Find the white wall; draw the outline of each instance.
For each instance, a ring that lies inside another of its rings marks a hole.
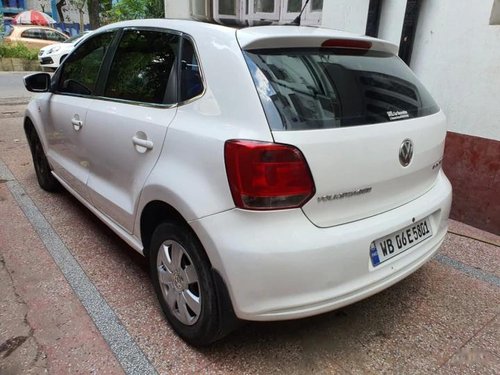
[[[366,30],[366,21],[368,12],[369,2],[368,0],[324,0],[323,4],[322,25],[329,28],[347,31],[359,34],[365,34]]]
[[[379,31],[378,37],[392,42],[398,46],[400,43],[401,36],[407,0],[383,0],[380,18]]]
[[[189,6],[190,0],[165,0],[165,8],[166,18],[186,19],[190,19],[190,8]]]
[[[449,130],[460,133],[500,140],[500,26],[489,26],[493,0],[483,0],[479,2],[466,0],[423,0],[412,58],[411,67],[428,88],[448,117]]]

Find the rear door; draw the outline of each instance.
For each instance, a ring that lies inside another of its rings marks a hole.
[[[161,153],[168,126],[176,115],[178,58],[180,45],[180,34],[158,30],[125,29],[113,58],[100,98],[94,102],[87,115],[87,130],[84,140],[89,157],[90,175],[87,183],[94,206],[131,233],[134,222],[134,212],[144,183]]]
[[[55,78],[57,86],[55,92],[49,99],[46,112],[47,120],[44,127],[48,141],[48,158],[56,174],[66,182],[70,187],[87,200],[88,196],[86,185],[89,174],[89,163],[86,145],[83,140],[87,132],[86,125],[87,111],[94,101],[100,67],[116,33],[108,32],[96,36],[82,44],[78,50],[69,58]]]
[[[316,187],[316,194],[303,208],[304,213],[318,227],[327,227],[357,220],[383,212],[404,204],[423,194],[431,188],[438,173],[443,151],[445,134],[445,119],[428,93],[405,64],[396,56],[388,51],[371,49],[371,43],[362,41],[320,40],[317,47],[281,49],[275,46],[263,49],[246,50],[245,54],[276,142],[294,145],[302,151],[309,165]]]

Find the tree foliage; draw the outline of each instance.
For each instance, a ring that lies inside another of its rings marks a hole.
[[[164,5],[163,0],[120,0],[112,6],[110,10],[105,13],[106,22],[113,22],[132,19],[155,18],[164,18]]]

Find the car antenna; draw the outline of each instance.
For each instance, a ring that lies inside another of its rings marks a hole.
[[[310,0],[307,0],[298,16],[289,24],[291,25],[300,26],[301,24],[301,19],[302,15]]]

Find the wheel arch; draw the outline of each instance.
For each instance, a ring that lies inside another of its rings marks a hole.
[[[23,126],[25,134],[28,140],[29,143],[30,141],[30,137],[33,131],[37,131],[36,130],[32,120],[27,116],[24,119]]]
[[[160,200],[154,200],[147,203],[141,211],[140,220],[140,233],[144,254],[147,258],[149,255],[149,249],[153,233],[156,227],[161,223],[166,221],[178,223],[189,228],[194,234],[194,232],[188,223],[184,218],[172,205]]]
[[[32,139],[33,135],[35,135],[41,140],[41,139],[39,133],[36,128],[33,121],[32,121],[30,117],[26,116],[25,116],[23,124],[24,132],[28,142],[30,149],[32,149],[32,144],[33,140]],[[45,146],[44,145],[42,141],[41,142],[43,147]]]

